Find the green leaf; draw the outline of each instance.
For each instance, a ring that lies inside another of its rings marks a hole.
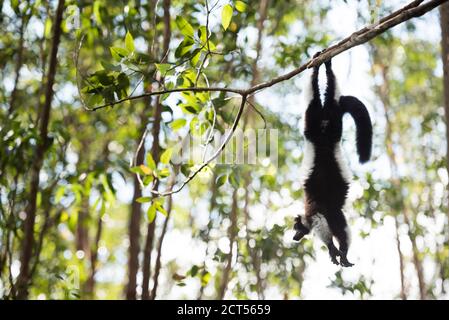
[[[194,277],[198,274],[199,268],[197,265],[193,265],[191,269],[190,269],[188,273],[192,276],[190,277]]]
[[[192,106],[190,105],[180,105],[180,106],[185,113],[194,114],[196,114],[200,111],[198,110]]]
[[[117,47],[111,47],[110,50],[112,57],[117,61],[121,61],[121,59],[128,56],[129,54],[128,50],[123,48]]]
[[[170,127],[175,131],[176,131],[185,126],[186,122],[187,122],[186,119],[180,118],[181,119],[177,119],[172,122],[171,121]]]
[[[130,168],[130,171],[133,173],[139,174],[143,175],[144,174],[141,168],[139,167],[141,166],[137,166]]]
[[[128,77],[125,73],[121,72],[118,76],[117,79],[119,88],[126,92],[129,87],[130,83],[130,81]]]
[[[162,153],[160,158],[160,162],[164,164],[168,164],[170,161],[173,151],[173,149],[172,148],[168,148]]]
[[[164,168],[162,169],[157,171],[157,176],[162,179],[168,177],[170,174],[170,170],[168,168]]]
[[[246,10],[247,4],[242,1],[236,1],[235,4],[235,8],[240,12],[245,12]]]
[[[211,274],[209,272],[205,272],[202,276],[201,280],[201,284],[204,288],[209,282],[211,277]]]
[[[187,37],[193,38],[194,30],[193,28],[188,21],[184,19],[181,15],[178,15],[176,18],[176,24],[183,35]]]
[[[198,117],[194,116],[196,117],[193,117],[190,123],[190,132],[193,134],[195,134],[199,126],[199,122]]]
[[[217,189],[218,188],[223,185],[228,181],[228,176],[225,174],[224,174],[217,177],[216,182]]]
[[[159,202],[154,202],[154,205],[157,211],[161,213],[166,216],[169,214],[167,212],[161,203]]]
[[[221,22],[224,29],[227,30],[231,21],[233,12],[233,9],[231,5],[228,4],[224,6],[222,11]]]
[[[190,51],[194,43],[192,39],[188,38],[185,38],[179,45],[175,51],[175,57],[178,58],[182,57],[188,54]]]
[[[191,65],[195,67],[198,63],[201,56],[201,50],[202,49],[198,48],[194,50],[192,54],[192,58],[190,59]]]
[[[10,3],[10,4],[13,9],[15,13],[19,13],[20,11],[19,5],[19,1],[17,0],[11,0]]]
[[[52,29],[52,19],[47,19],[45,23],[44,32],[45,38],[50,38]]]
[[[143,182],[144,186],[148,186],[154,179],[153,175],[148,175],[143,178]]]
[[[151,202],[151,197],[140,197],[136,199],[137,202],[142,203],[146,203]]]
[[[93,7],[93,11],[95,18],[98,22],[98,24],[102,25],[102,22],[100,10],[101,3],[99,1],[95,1]]]
[[[101,64],[105,70],[110,71],[120,71],[121,69],[120,65],[117,66],[107,61],[103,60],[102,59]]]
[[[151,153],[147,153],[147,154],[146,158],[148,167],[152,169],[153,170],[157,169],[156,168],[156,164],[153,158]]]
[[[167,72],[172,66],[171,64],[155,64],[156,68],[159,70],[162,75],[165,75]]]
[[[234,188],[238,188],[240,185],[240,178],[238,174],[236,173],[232,173],[229,177],[229,181]]]
[[[106,86],[111,85],[114,81],[114,77],[109,75],[108,74],[105,70],[101,70],[96,72],[95,71],[94,75],[102,85]]]
[[[135,50],[134,40],[133,37],[129,31],[126,33],[125,40],[125,45],[126,49],[130,52],[134,52]]]
[[[216,46],[209,38],[209,43],[208,41],[209,45],[209,48],[211,51],[215,51],[216,50]]]
[[[154,220],[156,216],[156,208],[154,204],[154,203],[148,208],[147,213],[148,223],[152,223]]]
[[[202,44],[205,45],[206,45],[207,42],[207,38],[208,34],[207,28],[205,26],[201,26],[198,31],[198,36],[201,41]],[[205,50],[207,50],[207,46],[205,48]]]

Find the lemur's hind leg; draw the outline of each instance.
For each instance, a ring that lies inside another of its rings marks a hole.
[[[334,264],[338,265],[339,263],[336,257],[341,255],[340,251],[336,248],[333,242],[333,233],[329,225],[327,218],[321,213],[318,213],[312,217],[312,227],[316,233],[323,242],[327,246],[331,260]]]
[[[354,265],[348,261],[347,256],[348,251],[350,242],[350,236],[349,231],[346,220],[344,214],[342,210],[338,210],[332,215],[333,223],[329,224],[333,227],[331,227],[333,235],[337,240],[339,244],[340,265],[344,267],[350,267]]]
[[[337,246],[336,248],[334,244],[332,241],[332,236],[329,241],[327,243],[325,242],[326,245],[328,250],[329,250],[329,255],[331,259],[332,263],[338,265],[339,263],[336,257],[340,255],[340,251],[338,251]]]

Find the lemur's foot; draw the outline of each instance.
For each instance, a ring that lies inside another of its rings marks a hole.
[[[319,51],[317,52],[313,55],[313,59],[317,58],[322,52],[323,51]]]
[[[296,233],[293,238],[294,241],[300,241],[305,235],[305,233],[300,231],[296,231]]]
[[[355,264],[349,262],[346,257],[342,256],[340,258],[340,265],[343,267],[351,267]]]
[[[341,252],[336,248],[334,246],[330,246],[329,249],[329,253],[332,263],[336,264],[334,265],[338,265],[340,264],[337,259],[338,256],[341,256]]]
[[[300,215],[298,215],[295,219],[294,230],[295,228],[296,233],[293,238],[293,240],[298,241],[300,240],[306,235],[310,232],[310,229],[305,226]]]
[[[331,256],[330,256],[332,263],[336,265],[339,265],[339,263],[337,259],[335,258],[337,257]]]

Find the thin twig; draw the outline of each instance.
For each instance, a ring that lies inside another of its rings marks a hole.
[[[146,127],[142,136],[139,143],[138,148],[137,148],[133,158],[132,167],[138,166],[137,165],[137,159],[139,152],[143,146],[146,137],[148,133],[148,128]],[[140,188],[144,188],[144,185],[139,173],[136,173],[136,176],[140,186],[142,187]]]
[[[267,122],[265,117],[259,109],[258,111],[258,109],[251,101],[250,103],[250,99],[248,99],[247,103],[251,106],[254,111],[260,116],[264,123],[264,129],[268,128],[267,127]]]
[[[233,134],[237,128],[239,122],[246,104],[247,96],[243,95],[239,109],[230,131],[218,149],[213,154],[194,171],[180,184],[180,186],[172,190],[167,190],[163,192],[160,192],[156,190],[150,190],[151,193],[160,196],[166,196],[180,192],[199,172],[207,166],[214,160],[217,158],[227,145]]]
[[[94,111],[111,106],[122,103],[122,102],[134,100],[139,99],[146,97],[161,95],[168,93],[183,92],[228,92],[235,93],[239,94],[243,96],[245,94],[245,90],[229,88],[211,87],[189,87],[187,88],[177,88],[165,90],[150,92],[135,96],[125,98],[103,105],[89,109],[89,111]]]

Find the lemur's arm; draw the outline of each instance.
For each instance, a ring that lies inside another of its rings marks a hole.
[[[344,112],[348,112],[354,120],[356,127],[356,142],[357,152],[359,156],[359,162],[362,163],[366,162],[370,159],[372,146],[372,125],[370,117],[368,112],[364,104],[359,100],[355,97],[351,96],[340,96],[339,102],[342,107]]]
[[[311,79],[311,83],[312,95],[310,104],[311,103],[316,103],[321,106],[320,94],[319,87],[318,79],[319,71],[319,66],[315,66],[313,69],[313,71]]]
[[[319,88],[318,78],[319,70],[319,66],[314,66],[311,81],[309,88],[310,92],[308,98],[309,98],[308,105],[305,114],[305,125],[304,132],[305,136],[308,140],[313,141],[314,137],[318,134],[319,130],[319,115],[321,111],[322,107]]]
[[[334,74],[332,70],[332,65],[331,60],[327,60],[325,63],[327,79],[327,86],[325,94],[325,105],[333,99],[339,97],[335,97],[336,89],[336,79]]]

